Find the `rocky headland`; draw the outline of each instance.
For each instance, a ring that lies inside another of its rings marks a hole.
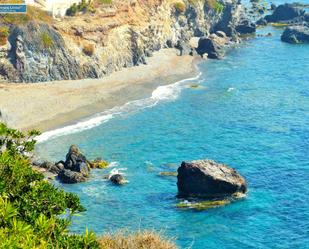
[[[43,82],[57,80],[73,80],[87,78],[100,78],[120,69],[147,63],[145,58],[151,56],[153,52],[165,48],[177,48],[180,55],[199,53],[205,57],[208,53],[210,58],[221,57],[222,52],[216,52],[226,44],[239,41],[239,35],[255,32],[255,25],[246,16],[244,8],[237,0],[182,0],[178,1],[164,0],[140,1],[134,0],[128,1],[116,0],[109,4],[100,4],[94,1],[95,11],[80,13],[74,16],[68,16],[62,19],[52,19],[45,16],[43,12],[35,10],[26,19],[16,15],[14,16],[0,15],[0,23],[3,28],[0,51],[0,75],[3,80],[10,82]],[[192,42],[192,38],[197,39],[205,39],[200,43]],[[206,42],[205,38],[211,40]],[[201,45],[201,48],[195,47]]]

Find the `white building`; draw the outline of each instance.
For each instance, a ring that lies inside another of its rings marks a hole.
[[[66,10],[75,3],[77,4],[81,2],[81,0],[25,0],[26,5],[30,5],[38,7],[42,9],[51,13],[53,17],[62,17],[66,14]]]

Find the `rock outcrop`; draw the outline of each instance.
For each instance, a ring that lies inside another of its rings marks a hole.
[[[58,178],[60,179],[62,183],[71,184],[77,183],[84,182],[87,180],[87,177],[79,172],[72,171],[70,170],[64,169],[58,174]]]
[[[196,160],[198,161],[186,162],[182,162],[181,166],[178,169],[178,181],[177,183],[179,195],[181,197],[194,197],[217,198],[227,197],[240,194],[245,194],[247,191],[247,187],[245,179],[235,170],[223,164],[217,163],[213,161],[209,160]]]
[[[225,53],[225,45],[229,40],[222,31],[219,33],[223,37],[219,37],[219,36],[215,34],[211,34],[210,36],[201,38],[199,39],[198,46],[196,49],[197,53],[203,57],[206,55],[206,57],[213,59],[222,59]]]
[[[247,14],[243,6],[237,1],[230,1],[232,2],[227,1],[224,6],[224,8],[218,21],[214,26],[213,30],[214,32],[219,31],[223,31],[226,35],[235,39],[237,38],[239,34],[245,34],[254,33],[256,29],[255,24],[251,21],[248,19]]]
[[[60,180],[64,183],[74,183],[86,181],[86,180],[89,176],[90,170],[89,171],[87,160],[85,156],[81,153],[76,145],[72,145],[69,150],[69,151],[66,156],[66,159],[64,163],[64,169],[59,172],[58,176]]]
[[[292,27],[287,27],[284,31],[281,37],[281,40],[284,42],[295,44],[302,43],[309,43],[309,27],[307,26],[290,26]]]
[[[99,78],[125,67],[131,67],[147,63],[147,57],[152,55],[152,53],[163,48],[172,47],[179,49],[179,55],[196,54],[195,48],[190,45],[191,37],[206,38],[218,31],[222,31],[235,42],[239,41],[238,35],[255,32],[255,26],[246,18],[244,7],[235,0],[218,0],[216,8],[205,1],[196,1],[183,0],[185,11],[178,11],[174,2],[165,0],[143,1],[131,1],[115,0],[112,5],[102,5],[96,9],[96,14],[88,13],[72,17],[67,17],[61,20],[45,22],[40,20],[31,20],[18,25],[13,23],[9,25],[8,50],[0,54],[0,78],[12,82],[35,82],[59,80],[69,80],[85,78]],[[0,24],[8,25],[2,22],[0,18]]]
[[[38,24],[34,22],[30,22],[25,25],[12,26],[10,30],[10,35],[8,39],[11,45],[11,49],[8,55],[15,69],[15,72],[18,77],[18,81],[27,82],[35,82],[55,80],[79,79],[88,75],[82,72],[79,64],[74,57],[74,56],[69,53],[63,38],[59,33],[47,24]],[[9,74],[6,74],[5,77],[10,78]]]
[[[123,185],[127,182],[122,174],[114,174],[109,177],[111,178],[109,178],[112,183],[116,185]]]
[[[101,158],[97,158],[94,160],[89,161],[80,151],[76,145],[71,145],[67,154],[65,161],[61,161],[54,163],[36,158],[33,156],[31,160],[32,167],[36,170],[42,173],[46,178],[51,179],[57,176],[59,180],[63,183],[73,184],[74,183],[85,182],[89,177],[90,173],[90,169],[103,169],[107,167],[109,163]],[[121,178],[118,182],[122,183]]]
[[[286,21],[292,22],[290,21],[299,22],[303,20],[304,20],[305,10],[299,7],[298,5],[294,4],[286,4],[288,3],[281,5],[275,8],[274,12],[270,15],[265,16],[265,20],[268,22],[288,22]]]

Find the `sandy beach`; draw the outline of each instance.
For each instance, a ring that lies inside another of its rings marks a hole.
[[[197,74],[194,61],[194,57],[188,56],[178,56],[176,50],[172,49],[165,49],[155,53],[153,57],[148,58],[146,65],[124,69],[101,79],[87,79],[71,81],[62,81],[42,83],[25,84],[3,83],[0,84],[0,107],[1,115],[0,120],[5,122],[11,127],[23,130],[28,130],[33,128],[38,129],[43,132],[67,125],[78,120],[117,106],[120,106],[130,101],[150,96],[153,90],[160,85],[166,85]]]

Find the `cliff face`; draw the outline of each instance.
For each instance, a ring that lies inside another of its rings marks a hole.
[[[179,49],[179,54],[194,54],[195,50],[192,41],[192,37],[206,37],[217,31],[223,31],[235,41],[238,39],[238,29],[245,21],[243,7],[234,0],[226,0],[219,2],[207,0],[185,0],[180,2],[168,0],[134,0],[128,1],[114,0],[112,5],[98,5],[94,14],[88,13],[72,17],[67,17],[61,20],[55,20],[48,24],[43,22],[33,20],[20,25],[3,23],[0,19],[0,24],[9,26],[8,42],[0,47],[0,75],[2,79],[12,82],[36,82],[68,79],[97,78],[103,76],[121,68],[135,66],[146,62],[145,58],[152,55],[152,52],[167,47],[175,47]],[[210,2],[215,2],[217,6],[211,6]]]

